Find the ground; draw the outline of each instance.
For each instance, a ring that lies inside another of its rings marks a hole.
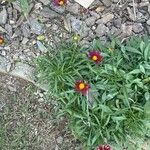
[[[24,17],[17,1],[10,3],[3,1],[0,2],[0,37],[5,38],[5,43],[0,46],[0,116],[1,114],[0,123],[0,133],[4,138],[0,140],[0,149],[4,150],[21,149],[32,149],[51,150],[55,149],[68,150],[81,149],[77,142],[69,132],[66,125],[67,121],[64,119],[58,121],[55,114],[57,107],[55,101],[51,99],[51,103],[45,100],[43,91],[37,89],[33,84],[35,84],[34,70],[35,66],[34,60],[41,54],[46,53],[48,49],[51,49],[52,53],[55,53],[57,49],[57,44],[64,40],[72,39],[73,36],[78,34],[80,37],[80,44],[85,44],[90,42],[95,38],[99,39],[104,42],[112,35],[123,40],[128,38],[133,35],[141,36],[150,34],[150,2],[147,0],[126,0],[128,1],[120,0],[95,0],[93,4],[87,9],[85,9],[72,0],[68,0],[66,5],[63,7],[57,7],[53,5],[50,0],[29,0],[30,11],[27,18]]]

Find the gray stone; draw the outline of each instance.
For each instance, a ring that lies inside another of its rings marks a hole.
[[[46,5],[50,4],[50,0],[40,0],[40,2],[41,2],[45,5]]]
[[[66,10],[73,14],[74,14],[78,15],[80,10],[80,5],[77,3],[73,3],[75,4],[71,3],[67,5]]]
[[[12,28],[12,26],[8,24],[5,25],[5,30],[6,30],[8,35],[11,37],[13,33]]]
[[[131,25],[122,24],[122,28],[121,26],[123,34],[128,35],[126,36],[130,36],[132,34],[133,26]]]
[[[6,71],[7,67],[7,59],[4,57],[0,55],[0,70],[5,71]]]
[[[149,21],[148,19],[146,23],[149,25],[150,25],[150,18]]]
[[[106,7],[110,7],[112,3],[111,0],[102,0],[102,2]]]
[[[97,24],[104,23],[105,24],[109,22],[114,18],[114,14],[108,13],[104,15],[103,15],[101,19],[97,20],[96,24],[97,22]]]
[[[95,31],[97,36],[100,37],[104,35],[108,32],[109,32],[109,28],[107,27],[103,24],[99,24]]]
[[[28,37],[30,37],[31,33],[29,25],[26,23],[25,23],[21,25],[21,29],[23,34],[23,36],[27,38]]]
[[[35,78],[33,76],[34,70],[35,69],[27,64],[23,64],[25,63],[18,62],[17,64],[16,62],[16,65],[14,69],[15,70],[12,70],[11,74],[15,75],[28,80],[32,80]]]
[[[63,139],[60,135],[56,140],[58,144],[62,144],[63,140]]]
[[[143,27],[141,23],[135,23],[133,26],[133,31],[136,33],[141,33],[139,32],[143,31],[144,28]]]
[[[149,36],[150,34],[150,26],[148,25],[146,25],[146,29],[147,29]]]
[[[7,12],[5,8],[4,6],[3,9],[0,13],[0,24],[6,24],[7,20],[7,15],[8,17]]]
[[[85,21],[88,27],[89,26],[90,27],[94,25],[96,20],[96,18],[94,17],[88,17]]]
[[[72,17],[70,18],[72,30],[75,32],[79,32],[77,31],[81,30],[83,22],[81,20],[74,18],[76,17]]]
[[[60,14],[63,14],[65,11],[65,6],[57,6],[52,2],[50,5],[51,9]]]
[[[39,23],[36,19],[30,19],[30,23],[31,31],[36,34],[39,35],[43,33],[44,32],[43,27],[43,25]]]
[[[60,15],[54,11],[49,9],[48,7],[44,7],[40,13],[40,15],[46,18],[47,18],[53,19],[59,17]]]
[[[121,26],[121,18],[117,18],[119,19],[114,19],[114,26],[118,28],[122,27]]]

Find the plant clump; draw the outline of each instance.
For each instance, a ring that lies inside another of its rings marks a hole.
[[[117,147],[112,143],[118,143],[115,145],[120,145],[137,137],[140,138],[149,137],[150,121],[150,40],[147,38],[132,38],[122,44],[119,40],[113,39],[105,44],[102,44],[95,39],[89,47],[82,47],[76,43],[69,42],[63,44],[58,48],[59,50],[56,55],[52,55],[50,51],[46,54],[41,56],[37,59],[37,68],[39,81],[45,84],[49,85],[49,91],[56,96],[60,102],[61,108],[61,113],[69,119],[69,125],[76,138],[83,142],[86,149],[94,149],[99,145],[105,145],[106,142],[111,146],[99,146],[98,149],[115,149]]]

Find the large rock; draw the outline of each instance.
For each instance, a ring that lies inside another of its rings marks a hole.
[[[111,21],[112,21],[113,17],[114,19],[114,14],[108,13],[104,15],[101,16],[103,17],[96,22],[97,24],[102,23],[106,24],[107,23]]]
[[[94,17],[88,17],[85,21],[87,25],[88,27],[89,25],[89,27],[94,25],[96,20],[96,17],[92,16]]]
[[[74,3],[71,3],[67,5],[66,10],[73,14],[74,14],[78,15],[80,10],[80,5],[78,3],[72,4]]]

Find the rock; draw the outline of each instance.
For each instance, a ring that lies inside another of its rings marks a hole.
[[[102,12],[106,9],[105,8],[104,6],[98,6],[95,10],[97,13]]]
[[[30,40],[28,38],[24,37],[22,41],[22,44],[24,45]]]
[[[57,24],[53,24],[52,26],[52,30],[56,30],[55,31],[59,29],[58,25]]]
[[[119,19],[114,19],[114,23],[113,21],[115,27],[120,28],[121,26],[121,18],[117,18]]]
[[[78,32],[80,29],[81,31],[81,29],[83,22],[81,20],[74,18],[76,17],[72,17],[70,18],[72,30],[75,32]]]
[[[96,21],[97,24],[104,23],[105,24],[109,22],[114,18],[114,14],[109,13],[104,15],[103,14],[102,18]]]
[[[93,11],[91,11],[89,12],[91,16],[96,17],[94,18],[98,19],[100,18],[100,14],[97,13]]]
[[[123,34],[128,35],[126,36],[130,36],[132,33],[133,26],[131,25],[122,24],[122,28],[121,26]]]
[[[146,25],[146,28],[149,35],[150,35],[150,26],[148,25]]]
[[[57,6],[52,2],[50,5],[51,9],[60,14],[63,14],[65,11],[65,6]]]
[[[12,28],[12,26],[8,24],[5,25],[5,30],[6,30],[8,35],[11,37],[13,33]]]
[[[96,18],[94,17],[88,17],[85,21],[88,27],[89,26],[90,27],[94,25],[96,20]]]
[[[36,19],[30,19],[30,23],[31,31],[36,34],[39,35],[43,33],[44,32],[43,27],[43,25],[39,23]]]
[[[106,7],[110,7],[112,3],[111,0],[102,0],[102,2]]]
[[[14,69],[14,70],[11,71],[11,74],[15,75],[28,80],[33,80],[34,79],[33,75],[34,71],[34,68],[30,66],[29,65],[24,63],[19,62],[17,63],[16,64],[16,65]]]
[[[23,36],[27,38],[30,37],[31,33],[29,25],[27,23],[23,23],[21,26],[21,31],[22,29]]]
[[[129,13],[129,18],[133,21],[134,21],[138,18],[136,18],[134,13],[132,9],[131,11],[131,8],[127,7],[128,15]]]
[[[66,10],[71,13],[77,15],[78,15],[80,10],[80,5],[77,3],[73,3],[75,4],[71,3],[67,5]]]
[[[0,24],[6,24],[7,20],[7,15],[8,17],[7,12],[5,8],[4,6],[3,9],[0,13]]]
[[[100,37],[106,34],[109,30],[110,29],[103,24],[99,24],[95,31],[97,36]]]
[[[62,144],[63,140],[63,139],[60,135],[56,140],[58,144]]]
[[[45,5],[46,5],[50,4],[50,0],[40,0],[40,2],[41,2]]]
[[[7,59],[4,57],[0,55],[0,70],[5,71],[7,70]]]
[[[143,31],[144,28],[143,27],[141,23],[135,23],[133,26],[133,31],[136,33],[141,33],[139,32]]]
[[[53,19],[59,17],[60,15],[54,11],[49,9],[48,7],[44,7],[40,13],[40,15],[46,18],[47,18]]]
[[[146,23],[149,25],[150,25],[150,18],[149,21],[148,19]]]

